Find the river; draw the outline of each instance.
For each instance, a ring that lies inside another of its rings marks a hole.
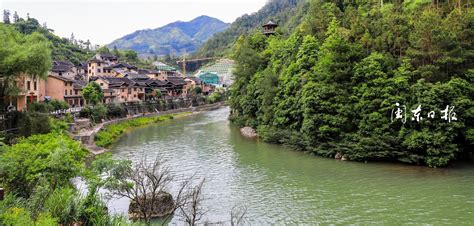
[[[206,178],[203,190],[204,206],[208,211],[204,221],[216,222],[229,221],[232,206],[245,206],[247,210],[246,217],[249,223],[256,224],[286,223],[293,224],[326,223],[345,224],[349,223],[366,224],[451,224],[458,225],[474,223],[474,165],[459,163],[447,169],[436,169],[396,164],[345,162],[314,156],[282,147],[244,138],[239,134],[239,130],[228,122],[229,108],[222,108],[218,110],[197,114],[136,129],[126,134],[111,148],[114,158],[130,159],[137,162],[144,152],[148,158],[160,157],[171,170],[173,174],[189,176],[195,174],[195,178]],[[113,212],[126,214],[129,202],[124,199],[109,201],[109,209]],[[175,216],[172,221],[177,222],[179,218]]]

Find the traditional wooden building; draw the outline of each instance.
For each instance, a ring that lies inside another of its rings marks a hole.
[[[270,21],[268,22],[262,26],[263,28],[263,34],[267,36],[274,35],[276,33],[276,29],[278,26],[279,25],[273,22],[274,21]]]

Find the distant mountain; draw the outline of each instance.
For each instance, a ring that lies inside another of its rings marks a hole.
[[[194,55],[197,56],[215,56],[228,55],[235,40],[241,35],[247,35],[262,29],[262,25],[271,20],[279,24],[278,31],[286,35],[292,33],[294,29],[298,26],[303,19],[309,7],[309,1],[305,0],[269,0],[260,10],[249,15],[247,14],[238,18],[224,31],[216,34],[204,43]]]
[[[188,22],[177,21],[156,29],[147,29],[134,32],[114,41],[108,45],[110,49],[115,46],[119,49],[131,49],[136,51],[141,55],[180,55],[186,53],[192,53],[198,49],[201,45],[213,35],[228,28],[229,24],[223,22],[218,19],[207,16],[200,16]]]

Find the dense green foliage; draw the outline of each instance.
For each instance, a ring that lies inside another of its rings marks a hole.
[[[375,160],[398,161],[414,164],[423,164],[434,167],[447,165],[450,161],[472,154],[474,138],[473,134],[474,104],[473,68],[474,50],[474,11],[468,3],[461,8],[451,3],[441,3],[437,5],[424,1],[401,3],[386,3],[381,7],[380,2],[366,1],[350,2],[312,1],[303,22],[288,38],[278,35],[267,38],[258,32],[250,36],[239,38],[235,44],[234,57],[237,63],[235,73],[236,81],[232,87],[229,102],[232,108],[231,120],[241,125],[249,125],[255,127],[264,141],[282,143],[324,156],[334,156],[339,153],[353,160]],[[397,110],[396,103],[406,106],[407,121],[404,125],[399,119],[391,122],[392,109]],[[447,105],[454,106],[457,120],[450,122],[441,118]],[[413,112],[421,104],[421,122],[412,121]],[[435,111],[435,118],[426,117],[429,111]]]
[[[52,52],[52,58],[56,60],[68,60],[77,65],[81,62],[86,60],[93,55],[92,49],[90,41],[76,40],[73,35],[70,39],[64,38],[59,37],[53,33],[53,30],[46,27],[45,24],[41,25],[39,23],[35,18],[18,18],[15,22],[10,25],[23,34],[31,34],[35,32],[42,34],[51,43],[50,47]]]
[[[0,171],[3,176],[2,183],[9,192],[20,196],[26,198],[30,197],[34,190],[40,183],[44,183],[53,188],[60,187],[70,183],[70,179],[78,175],[83,167],[83,161],[87,152],[81,148],[79,144],[68,137],[67,135],[55,133],[50,133],[43,135],[33,135],[27,138],[21,140],[16,144],[7,148],[1,153],[0,166]]]
[[[146,125],[159,122],[166,120],[171,119],[178,116],[187,114],[189,113],[178,113],[180,114],[175,114],[159,116],[147,117],[143,117],[127,120],[114,124],[108,125],[103,129],[96,134],[95,139],[96,145],[102,147],[106,147],[110,145],[117,139],[126,131],[132,128]]]
[[[0,185],[5,188],[6,196],[4,200],[0,202],[0,225],[70,225],[80,222],[84,225],[115,225],[119,223],[127,223],[125,219],[108,215],[105,202],[97,194],[97,186],[93,179],[98,177],[93,170],[85,169],[85,160],[87,153],[78,143],[62,132],[64,127],[46,135],[33,135],[11,146],[0,146]],[[74,188],[71,180],[79,176],[85,178],[88,183],[88,193],[84,195]]]
[[[54,111],[63,110],[69,109],[70,107],[68,103],[64,101],[56,100],[50,100],[52,101],[40,102],[34,102],[29,104],[27,108],[29,112],[30,111],[35,112],[49,113]]]
[[[16,96],[20,91],[17,85],[17,81],[18,77],[26,75],[33,77],[42,79],[47,76],[47,72],[51,66],[51,52],[49,48],[49,43],[41,33],[34,32],[28,35],[24,35],[9,26],[0,23],[0,41],[3,45],[0,45],[0,96],[2,110],[6,107],[10,100],[5,97],[8,96]]]
[[[82,91],[82,95],[87,102],[89,104],[96,105],[101,102],[104,96],[102,89],[98,83],[94,82],[90,82],[84,87]]]

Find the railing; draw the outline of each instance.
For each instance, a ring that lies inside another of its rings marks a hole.
[[[82,110],[83,107],[73,107],[75,108],[71,108],[62,110],[58,110],[48,113],[51,115],[59,115],[69,113],[73,114],[78,113]]]

